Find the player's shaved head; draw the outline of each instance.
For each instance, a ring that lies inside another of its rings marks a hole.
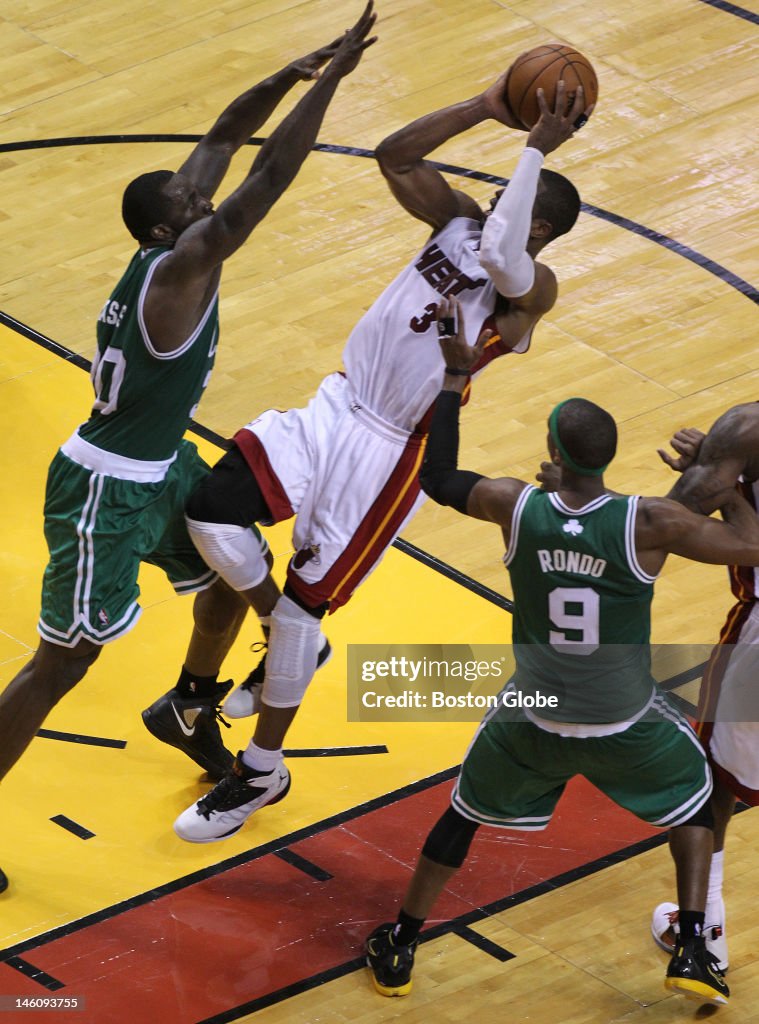
[[[142,174],[133,180],[125,190],[122,202],[122,214],[125,225],[135,239],[141,243],[151,242],[151,229],[166,221],[172,203],[162,190],[175,174],[171,170],[160,170]]]
[[[570,398],[556,407],[549,423],[551,435],[561,454],[580,471],[585,470],[594,475],[603,470],[615,456],[617,444],[617,428],[613,417],[605,410],[591,401],[581,398]]]
[[[570,180],[557,172],[543,168],[540,172],[540,182],[543,187],[539,189],[534,203],[532,216],[536,219],[543,219],[550,223],[552,229],[548,241],[567,233],[573,228],[579,215],[581,204],[579,193]]]

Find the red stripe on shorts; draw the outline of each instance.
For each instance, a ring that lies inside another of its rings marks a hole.
[[[246,428],[242,428],[232,438],[245,459],[256,479],[272,516],[272,522],[276,523],[291,518],[294,512],[284,489],[270,462],[265,449],[257,435]]]
[[[288,582],[299,598],[312,608],[329,601],[331,613],[346,603],[356,588],[379,560],[389,546],[420,493],[418,477],[427,438],[415,434],[410,436],[405,448],[395,468],[343,552],[321,580],[315,583],[308,583],[298,576],[291,563],[287,573]]]

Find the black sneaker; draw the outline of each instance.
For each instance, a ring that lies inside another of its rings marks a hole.
[[[218,722],[230,728],[219,712],[219,705],[233,685],[233,680],[217,684],[216,691],[212,696],[183,698],[176,689],[169,690],[141,714],[146,727],[156,738],[182,751],[203,768],[214,781],[221,779],[232,766],[234,759],[232,753],[223,745]]]
[[[679,939],[672,956],[665,979],[665,987],[669,990],[697,1000],[715,1005],[727,1005],[730,993],[722,972],[719,968],[716,957],[706,949],[703,937],[681,944]]]
[[[224,704],[224,714],[233,719],[246,717],[259,713],[262,687],[265,677],[266,653],[267,644],[262,642],[252,646],[253,650],[259,652],[263,650],[263,656],[259,662],[244,681],[235,689]],[[330,658],[332,654],[332,647],[325,636],[324,643],[318,654],[316,669],[320,669]]]
[[[368,938],[366,944],[367,954],[366,961],[372,972],[374,986],[378,992],[384,996],[405,996],[411,991],[412,983],[411,976],[418,939],[409,945],[396,945],[392,935],[395,924],[389,923],[380,926],[374,930]]]
[[[205,843],[223,839],[236,833],[253,813],[265,805],[277,803],[289,793],[291,781],[289,772],[283,760],[272,772],[265,773],[248,768],[243,762],[241,751],[235,760],[232,768],[212,790],[185,810],[175,821],[174,830],[180,838],[190,842]]]

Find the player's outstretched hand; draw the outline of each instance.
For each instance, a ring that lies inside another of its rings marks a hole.
[[[526,145],[539,150],[545,155],[556,149],[571,137],[587,120],[592,112],[594,104],[586,107],[583,87],[578,85],[572,104],[567,104],[567,87],[565,81],[561,80],[557,83],[554,109],[550,110],[546,101],[544,91],[538,88],[537,95],[540,112],[539,119],[529,133]]]
[[[292,62],[289,66],[291,70],[297,74],[300,79],[305,81],[318,79],[320,74],[319,69],[333,57],[345,37],[345,33],[332,42]]]
[[[695,461],[705,436],[703,432],[695,428],[683,428],[674,435],[670,442],[671,447],[679,454],[674,458],[670,453],[663,449],[656,449],[663,462],[676,472],[682,473]]]
[[[491,117],[508,127],[523,131],[527,130],[523,124],[517,120],[511,109],[507,100],[506,85],[508,71],[506,71],[487,89],[481,95],[481,99],[485,104]]]
[[[473,346],[469,345],[466,338],[460,302],[452,295],[442,299],[437,306],[437,318],[439,341],[446,367],[464,374],[472,371],[478,362],[487,342],[495,333],[491,330],[483,331]]]
[[[367,37],[375,23],[377,16],[373,9],[373,0],[369,0],[361,16],[352,28],[348,29],[342,37],[329,66],[342,76],[349,74],[357,67],[365,50],[376,42],[377,36]]]

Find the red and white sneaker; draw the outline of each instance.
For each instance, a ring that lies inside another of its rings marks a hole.
[[[266,773],[248,768],[244,763],[240,752],[234,762],[232,768],[212,790],[184,811],[175,821],[174,830],[179,837],[189,842],[206,843],[224,839],[236,833],[253,813],[262,807],[277,803],[286,796],[290,788],[290,773],[282,760],[272,772]]]
[[[651,929],[652,937],[659,947],[671,955],[674,950],[679,932],[678,917],[680,908],[675,904],[668,901],[657,906],[652,914]],[[724,901],[720,900],[719,909],[720,922],[707,922],[704,931],[707,949],[715,958],[719,968],[724,974],[728,969],[728,953],[725,929],[725,914]]]

